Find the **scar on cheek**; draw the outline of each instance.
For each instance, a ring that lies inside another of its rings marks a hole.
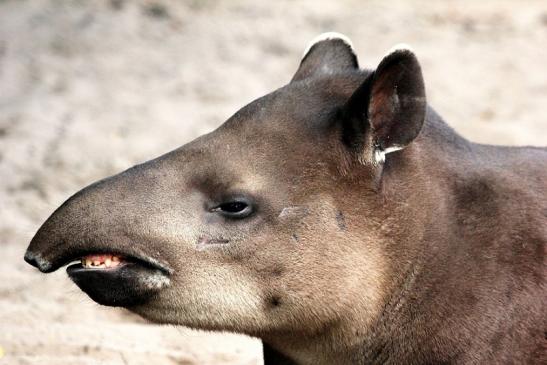
[[[204,249],[221,246],[229,244],[230,240],[225,238],[219,237],[200,237],[197,242],[196,245],[196,249],[199,251],[206,250]]]
[[[302,218],[308,215],[309,214],[309,210],[307,207],[303,206],[289,206],[291,207],[286,207],[282,209],[278,217],[279,218],[283,220],[283,219],[294,218]]]

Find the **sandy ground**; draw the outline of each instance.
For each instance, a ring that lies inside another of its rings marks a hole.
[[[411,43],[423,65],[430,103],[461,133],[476,141],[501,144],[547,144],[547,1],[390,1],[279,1],[272,2],[195,0],[179,1],[82,1],[32,0],[0,2],[0,244],[3,261],[0,274],[0,364],[261,364],[259,341],[235,335],[212,334],[149,324],[122,310],[100,307],[92,302],[70,283],[63,271],[45,277],[21,261],[25,247],[40,224],[67,197],[89,183],[170,150],[216,127],[245,103],[289,81],[308,41],[322,31],[335,30],[348,34],[353,40],[363,67],[374,67],[389,47],[399,42]]]

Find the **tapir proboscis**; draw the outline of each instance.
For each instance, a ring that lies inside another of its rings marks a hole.
[[[263,341],[265,364],[547,364],[547,288],[546,283],[547,201],[547,149],[534,147],[506,147],[475,144],[455,133],[427,103],[421,68],[412,49],[397,46],[383,58],[375,70],[361,70],[348,38],[329,32],[311,43],[290,83],[248,104],[214,131],[160,157],[90,185],[69,198],[39,229],[26,252],[25,260],[47,274],[66,264],[69,277],[93,300],[104,305],[124,307],[152,321],[215,331],[232,331],[258,337]]]

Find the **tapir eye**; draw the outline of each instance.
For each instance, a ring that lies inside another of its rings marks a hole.
[[[220,204],[211,210],[212,211],[221,214],[226,217],[231,218],[244,218],[248,216],[253,212],[252,205],[244,199],[234,200],[225,202]]]

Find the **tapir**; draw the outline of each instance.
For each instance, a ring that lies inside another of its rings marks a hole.
[[[244,106],[214,131],[164,155],[97,182],[74,194],[46,220],[33,238],[24,259],[46,274],[66,265],[69,278],[98,304],[124,307],[153,322],[180,325],[203,330],[238,332],[262,339],[265,364],[547,364],[547,288],[546,284],[547,200],[547,148],[491,146],[470,142],[452,130],[426,102],[424,81],[417,57],[409,47],[394,47],[374,69],[361,69],[349,38],[329,32],[312,41],[290,83]]]

